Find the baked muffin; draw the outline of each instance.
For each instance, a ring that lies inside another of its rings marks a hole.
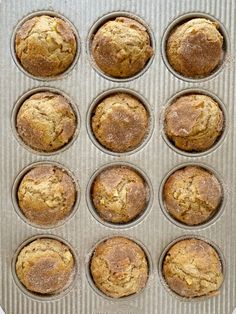
[[[135,171],[128,167],[127,166],[115,166],[109,167],[101,172],[95,179],[92,185],[91,192],[92,200],[95,208],[100,217],[106,221],[114,223],[128,223],[137,217],[146,209],[149,198],[149,193],[147,185],[144,179]]]
[[[141,71],[145,66],[147,62],[153,54],[153,50],[150,43],[150,37],[145,27],[134,19],[123,17],[117,17],[116,19],[108,21],[98,29],[93,38],[91,48],[92,55],[97,65],[102,71],[108,75],[119,78],[126,78],[134,75]]]
[[[107,97],[100,102],[95,109],[92,119],[92,129],[95,136],[101,145],[112,151],[121,153],[131,151],[140,145],[144,139],[148,131],[149,117],[148,112],[140,101],[132,95],[125,93],[116,93]]]
[[[17,114],[16,123],[17,132],[25,144],[38,151],[45,152],[53,152],[65,146],[72,138],[76,129],[77,120],[74,112],[68,100],[61,95],[49,92],[39,92],[26,99],[20,108]]]
[[[72,280],[74,273],[74,266],[75,264],[73,256],[69,248],[57,240],[45,238],[41,238],[34,241],[24,247],[20,252],[17,258],[16,267],[16,274],[20,281],[25,287],[27,289],[32,292],[44,295],[51,294],[55,294],[59,293],[68,287]]]
[[[193,238],[191,239],[181,240],[173,245],[167,253],[164,259],[162,271],[166,282],[171,290],[183,297],[191,298],[205,296],[209,296],[218,294],[223,281],[222,265],[218,254],[214,248],[204,241]]]
[[[68,69],[73,62],[77,51],[77,44],[75,35],[70,25],[65,21],[60,18],[45,15],[41,15],[32,18],[26,21],[17,31],[15,39],[15,50],[17,58],[24,69],[32,75],[42,77],[53,77],[62,73]]]
[[[96,248],[91,259],[90,269],[93,280],[98,289],[108,296],[115,298],[119,298],[131,295],[140,292],[145,287],[148,277],[148,272],[149,272],[147,259],[145,254],[141,247],[134,242],[126,238],[120,237],[113,237],[99,244]]]
[[[223,38],[221,34],[218,30],[218,24],[207,19],[203,18],[194,18],[176,27],[171,33],[167,41],[166,51],[168,60],[170,64],[174,69],[174,70],[187,77],[196,78],[204,77],[209,75],[220,65],[223,55]]]
[[[37,165],[24,175],[19,185],[17,193],[18,199],[18,204],[22,212],[29,221],[40,226],[48,226],[57,224],[68,216],[72,211],[76,198],[76,192],[75,185],[72,179],[65,170],[56,166],[45,164]]]
[[[164,201],[166,209],[177,221],[191,226],[201,224],[207,221],[218,211],[222,198],[222,188],[220,183],[214,175],[201,167],[195,166],[188,166],[179,170],[178,170],[171,174],[164,185],[163,192]]]
[[[165,132],[170,141],[173,142],[176,147],[184,151],[195,152],[201,152],[210,149],[219,138],[222,133],[224,124],[224,119],[222,111],[219,106],[211,97],[200,94],[193,94],[180,97],[167,108],[165,115]]]

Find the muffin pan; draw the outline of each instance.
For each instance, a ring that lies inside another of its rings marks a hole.
[[[160,0],[158,7],[155,0],[112,0],[64,1],[49,0],[22,1],[4,0],[0,2],[0,36],[4,41],[4,45],[0,45],[0,74],[1,104],[0,108],[1,169],[1,219],[0,242],[1,246],[0,273],[1,286],[0,293],[0,305],[6,313],[59,314],[71,313],[92,314],[157,314],[161,313],[172,314],[192,313],[231,314],[236,306],[236,255],[235,246],[236,240],[235,225],[236,185],[235,172],[236,164],[235,108],[235,68],[234,55],[236,23],[234,17],[234,3],[221,0],[197,1],[172,1]],[[76,58],[68,70],[55,78],[41,79],[28,74],[19,64],[14,52],[14,42],[16,30],[27,19],[40,14],[58,16],[70,22],[76,35],[78,46]],[[179,297],[165,289],[159,263],[163,258],[163,252],[169,243],[176,241],[183,235],[187,237],[199,237],[204,239],[216,248],[220,255],[224,272],[224,282],[218,295],[204,298],[187,300]],[[61,224],[45,229],[30,223],[20,215],[16,195],[17,187],[23,174],[38,163],[51,163],[65,168],[78,186],[78,198],[71,215]],[[95,65],[90,54],[91,39],[94,33],[105,21],[124,15],[136,19],[146,27],[150,36],[154,54],[140,73],[127,79],[115,79],[102,73]],[[20,140],[15,127],[15,119],[19,107],[26,98],[36,92],[45,90],[60,93],[69,99],[78,120],[76,133],[72,140],[60,150],[48,154],[35,151],[29,148]],[[202,166],[215,174],[223,186],[223,199],[220,209],[214,217],[204,225],[188,228],[168,218],[162,203],[161,194],[163,185],[169,173],[188,164],[196,164]],[[174,98],[193,91],[209,95],[218,102],[224,114],[225,126],[223,134],[212,148],[202,153],[185,153],[176,149],[163,135],[163,111]],[[121,236],[136,241],[144,250],[149,260],[149,277],[147,285],[141,292],[130,297],[113,300],[96,290],[89,271],[90,259],[97,243],[114,236]],[[172,72],[165,58],[165,41],[170,30],[180,22],[199,16],[219,21],[221,33],[224,37],[224,54],[222,63],[216,71],[204,79],[188,79]],[[20,284],[15,272],[15,266],[17,255],[22,246],[40,237],[55,238],[69,245],[76,258],[77,264],[77,274],[69,288],[55,296],[43,296],[30,293]],[[150,116],[150,131],[140,146],[128,153],[118,154],[110,152],[97,143],[91,131],[90,121],[92,113],[99,100],[108,95],[120,91],[128,92],[142,101]],[[142,175],[150,189],[150,199],[146,210],[135,220],[123,225],[116,225],[102,221],[93,208],[90,197],[90,189],[94,178],[101,170],[115,164],[122,164],[133,168]]]

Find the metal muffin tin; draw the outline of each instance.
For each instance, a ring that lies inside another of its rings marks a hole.
[[[235,101],[236,90],[235,43],[236,22],[235,18],[236,4],[233,0],[197,0],[193,1],[151,0],[89,0],[85,1],[71,0],[41,0],[29,1],[1,0],[0,5],[0,102],[1,184],[0,215],[1,219],[0,238],[1,251],[0,266],[0,305],[7,314],[171,314],[232,314],[236,305],[236,234],[235,230],[236,214],[236,178],[235,174],[236,164]],[[18,174],[37,162],[48,162],[57,163],[69,170],[79,187],[79,201],[76,205],[75,212],[62,224],[49,229],[39,228],[22,219],[14,209],[16,191],[14,183],[19,178]],[[78,49],[75,61],[65,73],[53,79],[34,78],[23,71],[14,54],[14,38],[16,29],[24,19],[40,14],[54,15],[67,19],[73,26],[77,37]],[[209,298],[194,299],[189,303],[166,290],[160,271],[160,261],[168,244],[182,236],[190,237],[194,236],[203,238],[216,246],[222,260],[225,278],[219,295]],[[63,93],[69,98],[77,114],[78,124],[77,134],[69,144],[57,152],[50,154],[42,154],[27,148],[18,140],[14,124],[14,115],[21,95],[30,95],[33,89],[42,90],[48,89]],[[208,170],[214,170],[223,186],[224,194],[223,204],[218,216],[199,228],[186,228],[166,218],[161,207],[161,187],[167,175],[187,163],[204,165]],[[173,148],[163,134],[163,111],[173,98],[187,90],[203,91],[219,100],[225,116],[225,131],[212,150],[199,154],[186,154]],[[94,68],[89,49],[92,34],[103,21],[124,14],[137,19],[147,26],[154,51],[154,55],[143,70],[135,76],[124,80],[111,78]],[[117,235],[131,238],[143,247],[148,257],[150,266],[149,272],[150,276],[147,286],[142,292],[132,297],[116,301],[97,292],[92,285],[88,267],[89,259],[96,244],[105,239]],[[118,228],[95,219],[89,204],[88,186],[94,176],[101,168],[115,164],[127,164],[139,170],[150,183],[151,200],[148,208],[138,220]],[[111,154],[95,143],[92,137],[89,122],[90,111],[100,96],[118,90],[125,90],[139,96],[146,106],[152,119],[149,134],[140,147],[127,154]],[[38,297],[29,293],[22,288],[15,277],[14,266],[16,255],[21,244],[42,236],[43,232],[43,236],[57,238],[70,244],[77,261],[77,275],[70,289],[56,297]],[[187,79],[173,72],[166,59],[164,50],[166,37],[172,26],[184,20],[202,16],[218,21],[225,41],[222,65],[211,75],[203,79]]]

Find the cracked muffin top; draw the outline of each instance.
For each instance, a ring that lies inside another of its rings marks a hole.
[[[218,24],[204,18],[195,18],[176,27],[171,33],[167,41],[166,51],[168,60],[171,66],[178,72],[186,77],[199,78],[210,75],[215,68],[220,64],[223,56],[223,38],[218,29]]]
[[[26,21],[19,29],[16,34],[15,41],[15,49],[16,55],[23,68],[32,75],[40,77],[53,77],[58,75],[67,70],[74,60],[77,49],[77,44],[74,32],[68,23],[60,18],[43,15],[32,18]]]
[[[105,73],[111,76],[119,78],[126,78],[134,75],[141,71],[153,54],[153,50],[150,43],[150,37],[145,27],[135,20],[124,17],[118,17],[114,20],[111,20],[102,25],[95,34],[91,44],[92,55],[98,67]]]
[[[41,238],[34,241],[24,247],[20,252],[17,258],[16,267],[16,272],[17,276],[26,289],[32,292],[44,295],[49,294],[56,294],[61,292],[68,287],[72,280],[74,273],[74,258],[69,248],[57,240],[45,238]]]
[[[63,147],[72,139],[76,129],[77,121],[75,114],[68,100],[61,95],[49,92],[39,92],[26,99],[18,111],[16,121],[16,128],[19,135],[26,145],[30,146],[32,149],[43,152],[53,152]]]
[[[64,169],[51,165],[44,164],[36,166],[24,175],[19,185],[17,193],[18,199],[18,204],[22,212],[29,221],[40,226],[48,226],[57,224],[68,216],[72,211],[76,198],[76,188],[73,180]]]
[[[223,281],[222,265],[218,254],[214,248],[206,242],[201,240],[192,238],[192,239],[181,240],[172,246],[167,253],[164,259],[162,271],[166,282],[171,290],[183,297],[192,298],[204,296],[212,296],[218,294]]]
[[[148,112],[140,101],[135,97],[126,93],[116,93],[105,98],[97,105],[94,111],[92,119],[92,130],[97,140],[106,148],[114,152],[119,152],[121,153],[131,151],[140,145],[143,141],[148,131],[149,117]]]
[[[92,185],[91,192],[92,201],[96,210],[100,217],[106,221],[114,223],[128,223],[137,217],[146,209],[149,198],[149,193],[147,185],[145,181],[137,172],[126,166],[112,166],[102,171],[95,179]]]
[[[209,220],[218,210],[222,199],[222,188],[220,183],[214,175],[201,167],[193,166],[188,166],[179,170],[178,170],[171,174],[164,185],[163,192],[163,196],[166,209],[176,220],[187,225],[196,225],[201,224]]]
[[[219,106],[211,97],[200,94],[193,94],[180,97],[168,107],[165,113],[165,132],[170,141],[173,142],[176,147],[184,151],[195,152],[202,152],[212,147],[222,133],[224,124],[224,119],[222,111]]]
[[[145,254],[141,247],[133,241],[122,237],[113,237],[99,244],[96,248],[91,259],[90,269],[93,280],[98,289],[99,289],[105,294],[110,297],[119,298],[131,295],[140,292],[145,287],[148,277],[148,272],[149,272],[147,259]]]

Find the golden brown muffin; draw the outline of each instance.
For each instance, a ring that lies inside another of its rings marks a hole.
[[[65,146],[72,138],[75,132],[77,121],[75,114],[68,100],[61,95],[49,92],[39,92],[26,99],[20,108],[17,114],[16,123],[17,132],[25,144],[38,151],[45,152],[53,152]]]
[[[129,222],[141,214],[146,209],[149,197],[149,193],[147,185],[143,178],[135,171],[125,166],[112,166],[102,171],[94,180],[91,191],[92,200],[95,208],[99,215],[106,221],[114,223],[125,223]]]
[[[209,220],[218,210],[222,199],[222,188],[220,183],[214,175],[201,167],[193,166],[188,166],[176,171],[168,178],[164,186],[163,191],[164,200],[167,211],[177,220],[187,225],[196,225],[201,224]]]
[[[170,141],[172,141],[176,147],[182,150],[192,152],[202,152],[212,147],[222,133],[224,124],[224,119],[222,111],[219,106],[211,97],[200,94],[190,94],[192,95],[183,96],[179,98],[167,108],[165,115],[165,132]]]
[[[147,111],[141,102],[133,96],[126,93],[117,93],[107,97],[100,102],[95,109],[92,119],[92,130],[97,140],[106,148],[114,152],[119,152],[121,153],[131,151],[140,145],[148,132],[149,116]]]
[[[15,43],[15,49],[16,55],[21,64],[26,71],[35,76],[44,77],[52,77],[58,75],[67,70],[72,63],[75,57],[77,49],[77,44],[74,32],[68,23],[60,18],[43,15],[32,18],[26,21],[19,29],[16,34]]]
[[[91,259],[90,269],[93,280],[98,289],[108,296],[115,298],[119,298],[131,295],[140,292],[145,287],[148,277],[148,272],[149,272],[147,259],[145,254],[141,247],[134,242],[126,238],[120,237],[113,237],[99,244],[96,248]]]
[[[18,204],[22,212],[29,221],[38,225],[44,226],[48,226],[56,224],[67,217],[71,212],[76,199],[76,192],[75,185],[73,180],[66,171],[53,165],[43,164],[34,167],[24,176],[19,185],[17,194],[18,196]]]
[[[45,238],[41,238],[34,241],[24,247],[20,252],[17,258],[16,267],[16,274],[21,282],[29,291],[45,295],[48,294],[55,294],[59,293],[69,286],[72,280],[74,273],[74,264],[75,264],[73,256],[69,248],[57,240]]]
[[[124,17],[118,17],[114,20],[110,20],[100,27],[94,36],[91,48],[93,57],[97,65],[102,71],[111,76],[119,78],[126,78],[134,75],[142,70],[145,66],[147,62],[153,54],[153,50],[150,44],[150,37],[145,27],[138,22],[132,19]]]
[[[223,38],[218,29],[218,24],[204,18],[194,18],[175,28],[170,35],[167,41],[167,48],[166,46],[167,57],[170,64],[176,71],[185,76],[195,78],[205,77],[211,74],[212,72],[221,62],[223,54]]]
[[[162,269],[165,280],[171,290],[183,297],[191,298],[203,296],[209,296],[218,294],[223,281],[222,265],[218,254],[214,248],[204,241],[192,238],[192,239],[181,240],[173,245],[166,254],[163,264],[163,269]]]

